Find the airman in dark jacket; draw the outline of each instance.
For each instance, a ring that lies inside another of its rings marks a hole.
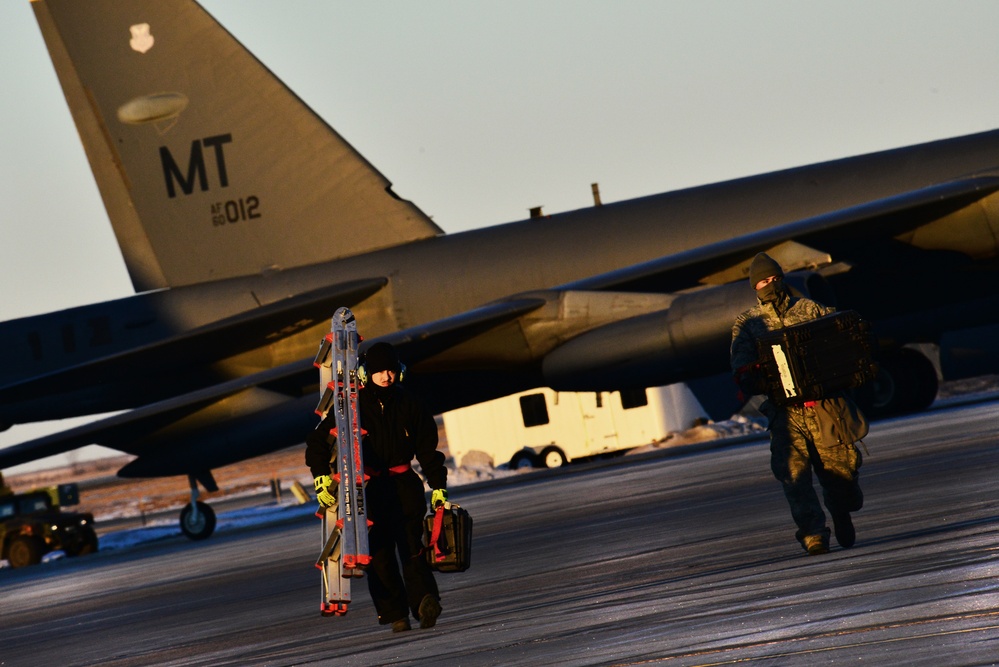
[[[358,395],[361,428],[366,432],[362,442],[364,469],[369,478],[365,490],[367,518],[373,522],[369,534],[369,547],[372,560],[365,574],[380,624],[390,624],[396,632],[410,629],[410,613],[426,628],[432,627],[441,612],[439,591],[431,569],[422,556],[423,521],[427,511],[423,482],[410,465],[415,457],[433,493],[432,503],[446,501],[447,472],[444,455],[437,450],[438,438],[436,422],[417,397],[398,383],[403,370],[393,346],[379,342],[369,349],[362,362],[368,379]],[[336,442],[330,432],[336,424],[332,411],[306,439],[306,463],[314,476],[320,504],[332,505],[331,461],[334,457]],[[326,488],[326,504],[322,488]]]

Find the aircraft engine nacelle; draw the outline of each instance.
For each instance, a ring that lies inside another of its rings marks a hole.
[[[732,327],[737,316],[757,303],[755,293],[742,281],[680,294],[667,309],[611,323],[573,338],[547,354],[542,363],[542,371],[547,385],[559,391],[606,391],[664,385],[694,377],[703,377],[729,370],[729,351]],[[788,274],[787,281],[793,292],[807,295],[827,303],[832,299],[827,284],[816,272]]]

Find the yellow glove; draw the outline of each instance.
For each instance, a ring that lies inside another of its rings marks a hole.
[[[322,507],[327,508],[332,507],[336,505],[336,499],[331,490],[333,487],[333,481],[329,475],[323,475],[314,478],[314,487],[316,492],[317,500]]]
[[[446,489],[433,489],[431,496],[431,507],[435,509],[440,505],[446,503],[448,496]]]

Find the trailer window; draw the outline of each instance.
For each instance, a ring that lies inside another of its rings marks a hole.
[[[624,390],[620,391],[620,395],[623,409],[627,410],[635,408],[647,406],[648,402],[646,391],[645,389],[635,389],[633,390]]]
[[[524,425],[526,427],[530,427],[544,425],[549,423],[549,417],[545,397],[543,393],[520,396],[520,402]]]

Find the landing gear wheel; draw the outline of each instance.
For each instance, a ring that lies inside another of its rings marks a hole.
[[[567,463],[567,457],[559,447],[551,446],[544,449],[541,453],[540,459],[544,467],[549,468],[555,468],[563,466]]]
[[[856,399],[862,410],[871,418],[887,417],[926,410],[935,398],[938,390],[938,381],[935,369],[930,361],[917,351],[907,348],[902,348],[886,354],[879,361],[879,370],[875,379],[856,391]]]
[[[196,514],[190,503],[185,506],[180,515],[180,524],[182,532],[189,538],[193,540],[202,540],[208,538],[214,531],[216,524],[216,517],[212,508],[208,505],[196,500]]]
[[[939,383],[935,367],[929,359],[914,350],[903,348],[900,352],[911,379],[907,394],[907,401],[909,410],[918,412],[927,409],[936,398],[939,388]]]

